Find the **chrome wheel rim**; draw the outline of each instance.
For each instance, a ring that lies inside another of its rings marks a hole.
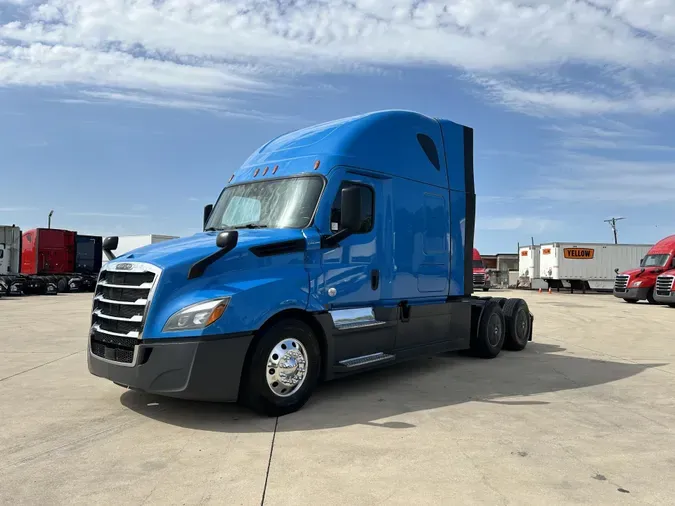
[[[268,357],[266,374],[266,378],[269,388],[276,396],[283,397],[287,397],[292,395],[300,389],[305,380],[308,366],[308,359],[306,349],[300,341],[294,338],[286,338],[278,343],[272,350]]]

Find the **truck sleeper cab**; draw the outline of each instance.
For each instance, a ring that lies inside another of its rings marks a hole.
[[[490,290],[491,284],[489,275],[482,260],[482,258],[479,252],[476,248],[473,248],[473,282],[474,290],[479,289],[486,292]]]
[[[657,286],[660,278],[663,284],[667,279],[667,271],[675,268],[675,235],[671,235],[659,241],[650,248],[645,256],[641,259],[639,268],[627,270],[616,275],[613,291],[613,295],[624,300],[629,303],[635,303],[641,300],[646,300],[651,304],[668,303],[664,285]]]
[[[212,401],[239,401],[258,412],[277,417],[304,406],[318,381],[323,381],[421,356],[468,348],[487,359],[497,356],[502,348],[522,350],[532,338],[533,317],[523,299],[473,298],[472,256],[475,212],[473,169],[473,129],[408,111],[381,111],[329,122],[282,135],[262,146],[233,174],[214,205],[205,206],[204,232],[136,249],[115,258],[116,238],[105,238],[103,248],[110,260],[101,271],[94,296],[87,357],[89,372],[129,388],[169,396]]]

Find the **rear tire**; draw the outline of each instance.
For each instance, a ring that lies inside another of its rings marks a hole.
[[[471,337],[470,347],[473,354],[479,357],[491,359],[496,357],[500,352],[503,346],[505,338],[505,322],[504,315],[498,301],[494,299],[490,299],[482,308],[477,324],[475,333]]]
[[[310,327],[298,320],[284,320],[263,331],[260,339],[255,343],[252,355],[245,367],[242,378],[241,402],[253,410],[264,415],[274,417],[282,416],[300,410],[309,399],[318,381],[320,371],[321,353],[318,341]]]
[[[524,349],[528,342],[530,330],[530,316],[529,309],[526,303],[523,299],[516,298],[507,300],[503,307],[506,331],[505,336],[504,349],[515,351],[520,351]]]
[[[64,293],[68,291],[68,284],[66,279],[62,277],[59,277],[57,283],[57,289],[59,293]]]

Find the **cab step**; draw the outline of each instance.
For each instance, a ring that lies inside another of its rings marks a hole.
[[[381,352],[372,354],[350,358],[339,362],[338,368],[341,369],[345,368],[350,369],[372,365],[390,361],[395,359],[395,355]]]

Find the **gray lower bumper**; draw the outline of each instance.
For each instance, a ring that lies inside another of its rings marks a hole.
[[[187,399],[226,402],[237,401],[241,374],[247,351],[253,335],[240,336],[203,340],[178,339],[169,341],[157,340],[143,342],[136,347],[134,365],[107,360],[93,354],[90,347],[87,354],[88,368],[91,374],[108,379],[120,385],[148,393]]]
[[[635,300],[637,301],[642,300],[646,300],[650,288],[647,287],[643,288],[629,288],[624,291],[620,291],[614,290],[613,293],[615,297],[621,298],[627,300]]]
[[[658,302],[664,304],[671,304],[675,305],[675,291],[670,291],[666,292],[664,291],[660,292],[655,289],[654,295],[654,299]]]

